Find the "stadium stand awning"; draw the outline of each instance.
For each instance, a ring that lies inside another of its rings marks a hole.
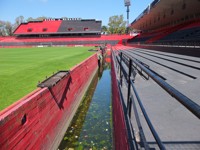
[[[199,7],[200,5],[200,1],[198,0],[190,0],[192,1],[186,0],[154,0],[131,24],[131,25],[134,29],[143,30],[152,30],[170,25],[179,24],[190,21],[199,20],[200,20],[200,11]]]

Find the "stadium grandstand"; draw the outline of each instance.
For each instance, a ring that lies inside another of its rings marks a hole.
[[[196,46],[200,46],[200,9],[196,6],[200,6],[200,0],[194,0],[190,1],[184,0],[175,1],[171,0],[154,0],[135,20],[131,23],[131,27],[136,30],[140,33],[134,38],[128,41],[129,43],[134,44],[143,44],[166,45],[171,45]]]
[[[69,36],[92,35],[99,36],[101,33],[101,21],[97,21],[94,19],[87,19],[73,18],[61,19],[63,18],[58,19],[54,18],[56,19],[46,19],[42,21],[32,21],[27,23],[23,23],[14,31],[14,35],[16,35],[19,37],[46,37],[59,36],[57,37],[65,36]]]
[[[65,46],[70,45],[90,45],[92,46],[97,45],[108,44],[115,45],[124,42],[124,40],[131,38],[131,36],[127,35],[101,35],[101,29],[102,21],[97,20],[93,19],[68,18],[56,18],[54,19],[46,19],[42,21],[31,21],[26,23],[22,23],[18,26],[14,32],[14,36],[10,37],[1,37],[0,42],[0,47],[13,47],[18,46],[16,47],[33,46],[50,46],[54,45],[56,46],[61,45]]]

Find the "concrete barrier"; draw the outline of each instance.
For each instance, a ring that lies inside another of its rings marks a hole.
[[[97,57],[95,53],[94,55],[90,57],[70,70],[70,74],[64,78],[54,86],[50,89],[46,88],[39,88],[15,103],[1,112],[0,113],[0,149],[5,150],[13,149],[17,150],[26,149],[44,149],[48,150],[57,148],[78,107],[86,90],[89,85],[92,78],[97,70]]]

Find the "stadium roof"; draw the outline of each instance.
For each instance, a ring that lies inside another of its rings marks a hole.
[[[200,19],[200,0],[155,0],[135,19],[131,24],[131,25],[134,29],[143,30],[151,30],[169,25],[177,24],[187,22],[187,21]]]

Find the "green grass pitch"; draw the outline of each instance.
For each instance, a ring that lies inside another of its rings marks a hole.
[[[4,48],[0,49],[0,110],[1,110],[10,105],[16,101],[32,91],[37,88],[38,81],[43,81],[46,76],[50,76],[54,71],[55,73],[59,70],[69,70],[70,68],[84,60],[94,53],[87,51],[94,47],[46,47],[44,48],[16,48],[8,49]]]

